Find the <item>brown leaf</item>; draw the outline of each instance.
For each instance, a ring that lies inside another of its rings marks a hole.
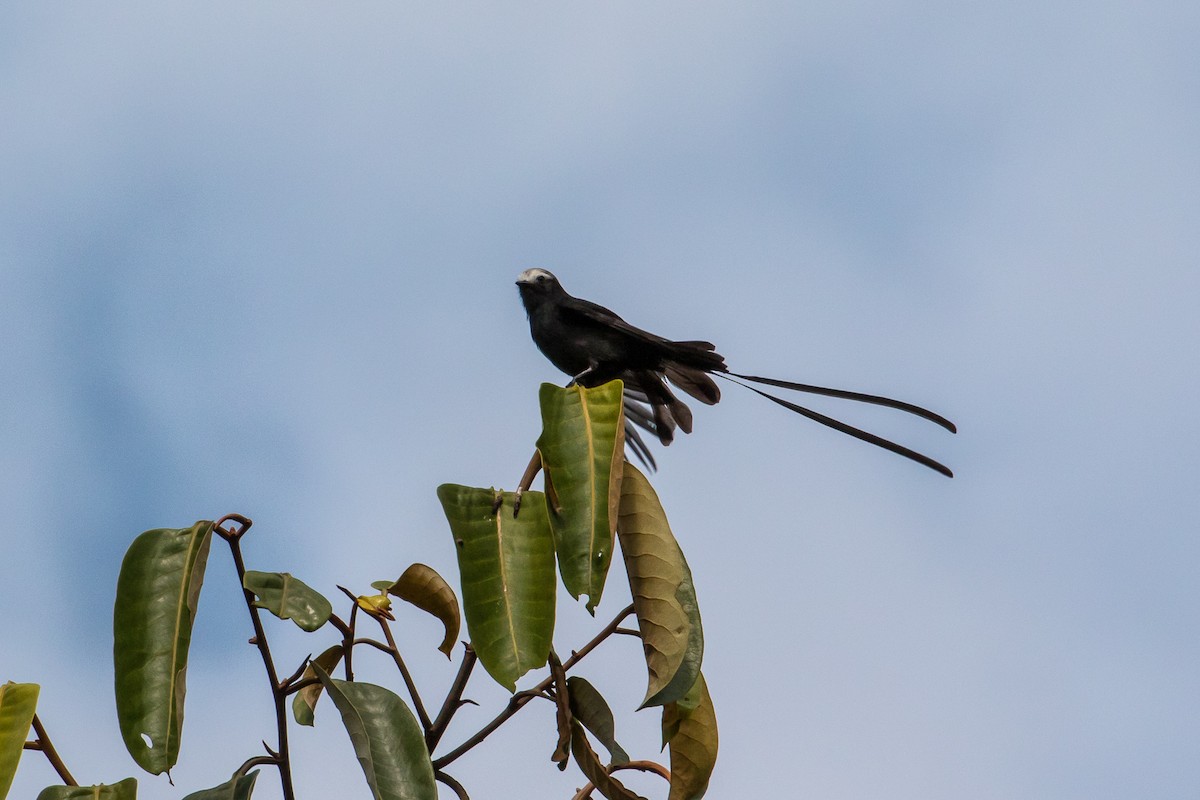
[[[408,602],[438,618],[445,626],[445,636],[438,649],[450,657],[452,649],[458,637],[461,624],[461,618],[458,600],[452,588],[434,569],[424,564],[414,563],[408,567],[398,580],[387,589],[388,593]]]

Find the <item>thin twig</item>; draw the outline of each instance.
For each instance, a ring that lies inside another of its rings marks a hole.
[[[257,756],[249,759],[240,766],[233,774],[233,779],[235,780],[246,775],[252,767],[264,765],[277,765],[276,757],[272,756]]]
[[[255,594],[244,588],[245,565],[240,546],[240,539],[252,525],[252,521],[240,515],[228,515],[214,524],[214,531],[229,543],[239,582],[243,587],[244,598],[249,611],[255,635],[253,640],[260,653],[271,688],[275,709],[277,736],[277,751],[268,750],[271,754],[271,761],[262,763],[274,763],[278,768],[284,800],[294,800],[289,752],[286,701],[286,688],[280,684],[258,608],[255,604]],[[226,529],[222,525],[228,520],[237,523],[238,527]]]
[[[282,681],[280,688],[286,693],[291,693],[291,686],[295,683],[300,680],[304,672],[308,668],[313,656],[309,654],[293,674]]]
[[[543,466],[541,451],[536,449],[514,493],[513,504],[513,519],[517,517],[521,506],[523,494],[531,487],[534,479]],[[499,509],[498,503],[492,513],[497,513]]]
[[[352,667],[353,645],[357,621],[358,607],[357,602],[351,609],[349,624],[349,630],[346,638],[344,642],[344,665],[345,679],[348,681],[354,681]]]
[[[462,704],[462,697],[472,671],[477,661],[477,656],[473,647],[468,643],[464,643],[464,656],[458,672],[434,721],[426,736],[427,750],[432,754],[448,726],[453,716]]]
[[[360,637],[354,640],[353,645],[367,645],[375,648],[385,653],[391,654],[391,648],[386,644],[373,639]]]
[[[529,489],[532,485],[534,479],[543,466],[542,458],[540,450],[535,450],[534,454],[521,478],[516,493],[520,494]]]
[[[331,614],[329,621],[332,624],[345,636],[350,630],[350,628],[348,624],[335,614]]]
[[[532,689],[516,692],[509,700],[505,708],[494,718],[476,733],[458,747],[446,755],[433,761],[433,766],[437,769],[450,763],[477,745],[485,739],[531,700],[537,697],[546,698],[545,689],[539,686]]]
[[[452,762],[473,748],[515,714],[535,696],[543,696],[547,689],[552,686],[554,679],[552,674],[532,689],[514,694],[505,708],[490,722],[479,731],[449,753],[433,761],[434,770],[440,769]],[[569,670],[593,650],[598,645],[615,632],[618,626],[635,610],[632,603],[625,608],[603,629],[592,639],[563,663],[564,672]]]
[[[36,735],[36,740],[25,744],[25,749],[39,750],[43,753],[56,772],[67,786],[76,786],[80,785],[74,779],[59,755],[45,729],[39,717],[35,714],[32,720],[32,726]]]
[[[335,624],[343,634],[343,640],[342,644],[343,650],[345,680],[353,681],[353,671],[352,664],[353,646],[356,642],[356,628],[358,609],[357,597],[347,589],[339,585],[337,588],[351,598],[352,604],[348,623],[343,623],[339,618]]]
[[[400,672],[412,699],[418,717],[426,734],[431,730],[432,724],[425,708],[414,681],[401,655],[387,621],[381,617],[376,618],[383,631],[389,646],[389,650]]]
[[[609,766],[606,771],[610,774],[617,771],[631,769],[658,774],[669,783],[671,779],[670,771],[662,765],[651,761],[633,761],[623,764]],[[587,800],[596,788],[594,784],[589,782],[573,796],[572,800]]]
[[[310,686],[316,685],[321,683],[320,679],[316,677],[312,677],[292,682],[287,684],[284,690],[285,694],[289,695],[297,693]]]
[[[605,639],[614,633],[619,626],[630,614],[634,613],[634,604],[630,603],[627,607],[620,611],[616,617],[590,641],[577,651],[573,652],[572,656],[563,662],[564,669],[568,671],[588,654]],[[551,682],[547,678],[546,686]]]
[[[469,796],[461,783],[445,773],[440,771],[436,771],[434,777],[438,781],[449,787],[457,796],[461,800],[470,800]]]

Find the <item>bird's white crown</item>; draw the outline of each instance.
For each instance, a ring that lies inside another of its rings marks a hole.
[[[517,283],[534,283],[538,278],[543,276],[555,281],[555,276],[547,270],[539,268],[531,268],[520,273],[517,279]]]

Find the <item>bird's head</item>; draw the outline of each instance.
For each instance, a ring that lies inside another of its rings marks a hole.
[[[549,271],[539,268],[531,268],[520,273],[516,281],[521,297],[527,308],[532,304],[537,304],[542,300],[557,296],[561,296],[564,292],[557,278]]]

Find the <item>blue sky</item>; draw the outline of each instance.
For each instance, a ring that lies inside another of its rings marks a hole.
[[[561,379],[533,348],[512,280],[530,265],[553,269],[567,288],[668,337],[712,339],[736,370],[891,395],[935,408],[960,423],[958,437],[887,410],[812,405],[929,453],[955,468],[954,481],[819,427],[731,386],[720,406],[696,411],[696,432],[659,453],[657,488],[694,572],[707,638],[705,669],[722,728],[722,751],[709,796],[951,799],[1193,797],[1200,782],[1197,442],[1200,228],[1200,10],[1186,3],[914,4],[872,3],[536,3],[505,9],[399,4],[52,4],[8,2],[0,12],[0,369],[2,678],[42,683],[42,715],[78,778],[110,782],[137,773],[120,744],[110,695],[111,599],[121,554],[137,532],[240,511],[256,520],[247,556],[252,568],[290,571],[323,591],[395,576],[414,560],[454,574],[453,549],[433,489],[444,481],[513,487],[537,439],[537,384]],[[157,800],[221,782],[273,729],[227,555],[214,547],[195,640],[179,790],[142,775],[140,797]],[[552,769],[552,710],[532,707],[451,771],[478,797],[568,797],[582,778]],[[295,733],[298,782],[307,797],[368,795],[339,722],[322,708],[316,730]],[[657,715],[633,712],[645,687],[637,646],[619,640],[581,671],[611,697],[626,750],[656,753]],[[451,679],[435,624],[410,614],[400,631],[433,698]],[[485,709],[464,711],[446,742],[464,739],[502,704],[504,692],[478,679],[470,693]],[[569,651],[596,628],[580,606],[561,604],[557,648]],[[10,796],[31,797],[54,776],[31,756]],[[325,647],[278,625],[283,661]],[[625,602],[615,581],[596,615],[604,620]],[[274,775],[264,774],[256,797],[277,797]],[[365,677],[392,678],[364,657]]]

